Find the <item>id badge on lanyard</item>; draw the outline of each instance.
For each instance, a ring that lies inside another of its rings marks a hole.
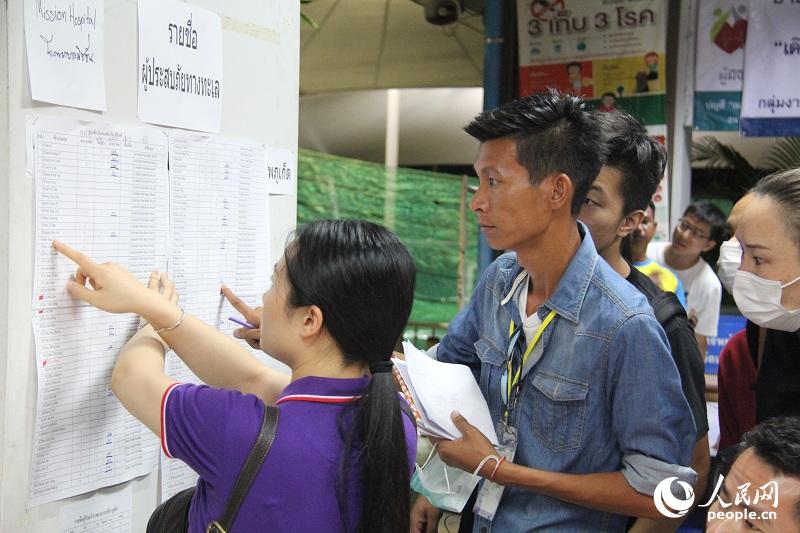
[[[506,462],[513,463],[518,441],[516,428],[511,425],[509,421],[511,412],[514,408],[520,392],[520,384],[525,363],[547,327],[552,321],[556,315],[555,311],[550,311],[537,330],[530,345],[521,356],[518,368],[514,372],[513,363],[513,353],[512,348],[515,343],[513,321],[510,327],[509,335],[511,339],[508,357],[507,374],[503,390],[506,394],[506,409],[503,417],[496,427],[496,431],[499,439],[498,455],[502,456]],[[473,510],[479,516],[489,521],[493,520],[502,497],[504,486],[498,484],[485,479],[480,487]],[[524,335],[520,327],[516,335]]]

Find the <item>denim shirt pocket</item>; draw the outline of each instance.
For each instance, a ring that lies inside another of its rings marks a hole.
[[[533,388],[533,418],[532,423],[533,431],[552,452],[565,452],[579,447],[581,443],[587,408],[588,383],[580,381],[549,372],[539,371],[532,376],[531,381]]]
[[[504,352],[492,342],[484,338],[480,338],[474,345],[481,364],[480,378],[479,385],[482,392],[488,400],[489,408],[493,415],[499,415],[502,402],[498,394],[491,394],[490,387],[495,386],[499,388],[500,384],[500,380],[505,367],[506,358]]]

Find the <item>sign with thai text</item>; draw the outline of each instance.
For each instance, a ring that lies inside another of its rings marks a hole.
[[[139,31],[138,90],[138,115],[141,120],[152,123],[210,132],[219,132],[220,127],[223,91],[223,73],[221,21],[218,15],[207,10],[173,0],[138,0]]]
[[[522,96],[546,90],[551,87],[586,98],[602,110],[622,108],[643,120],[648,125],[666,123],[665,79],[666,5],[663,0],[588,1],[570,0],[517,0],[520,71],[520,92]]]
[[[694,129],[704,131],[738,131],[741,106],[741,94],[744,69],[744,53],[748,21],[747,0],[700,0],[698,11],[697,44],[695,75]]]
[[[800,0],[761,0],[749,3],[749,23],[745,56],[745,67],[740,128],[743,135],[754,136],[800,136],[800,22]]]

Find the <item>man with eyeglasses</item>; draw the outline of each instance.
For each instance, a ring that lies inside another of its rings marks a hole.
[[[673,233],[671,242],[648,244],[647,255],[660,264],[674,271],[682,281],[686,296],[687,310],[694,327],[697,340],[701,355],[706,355],[708,337],[716,336],[719,318],[722,290],[721,283],[708,263],[700,255],[710,251],[727,238],[728,228],[725,217],[721,210],[709,201],[701,201],[688,206]]]

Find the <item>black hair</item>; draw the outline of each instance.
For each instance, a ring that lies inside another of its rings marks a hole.
[[[548,93],[541,93],[510,102],[498,108],[482,112],[463,129],[481,143],[491,140],[507,137],[516,139],[517,161],[528,170],[531,183],[535,185],[555,173],[563,173],[570,177],[574,190],[570,212],[577,217],[586,196],[602,165],[604,152],[597,121],[580,98],[563,94],[551,89]]]
[[[287,246],[284,256],[290,289],[288,304],[291,308],[316,304],[322,312],[325,327],[343,353],[346,364],[388,362],[396,342],[405,328],[412,307],[416,271],[409,252],[392,232],[380,225],[358,220],[321,220],[302,226]],[[373,374],[360,398],[340,421],[345,447],[339,475],[337,493],[344,526],[347,531],[406,533],[409,529],[410,497],[409,458],[401,409],[391,372],[379,372]],[[357,527],[349,527],[347,481],[354,475],[360,475],[363,500],[361,516]],[[360,459],[360,473],[352,473],[353,457]]]
[[[568,71],[570,67],[574,66],[578,66],[581,70],[582,72],[582,65],[581,63],[577,61],[573,61],[566,64],[565,69]]]
[[[655,217],[656,207],[654,201],[651,200],[648,205],[648,207],[652,210],[653,216],[654,217]]]
[[[800,249],[800,168],[795,168],[774,173],[759,180],[752,191],[758,195],[768,197],[778,204],[781,209],[781,217],[790,236]]]
[[[688,206],[684,212],[683,216],[692,215],[711,226],[709,239],[715,241],[717,248],[729,235],[729,227],[725,216],[721,209],[709,201],[699,201]]]
[[[596,117],[601,129],[602,136],[606,151],[605,165],[619,171],[621,175],[620,192],[623,199],[623,215],[639,210],[646,210],[654,195],[663,175],[667,160],[667,153],[663,146],[650,136],[644,126],[634,117],[624,111],[612,111],[610,112],[596,112]]]
[[[743,436],[742,444],[739,450],[739,455],[748,449],[752,449],[755,455],[772,467],[777,473],[800,479],[800,417],[794,416],[769,418],[759,424]],[[795,519],[800,523],[800,501],[798,501],[795,508]]]
[[[607,96],[610,96],[616,99],[617,98],[616,94],[615,94],[611,92],[606,92],[602,94],[601,99]]]

